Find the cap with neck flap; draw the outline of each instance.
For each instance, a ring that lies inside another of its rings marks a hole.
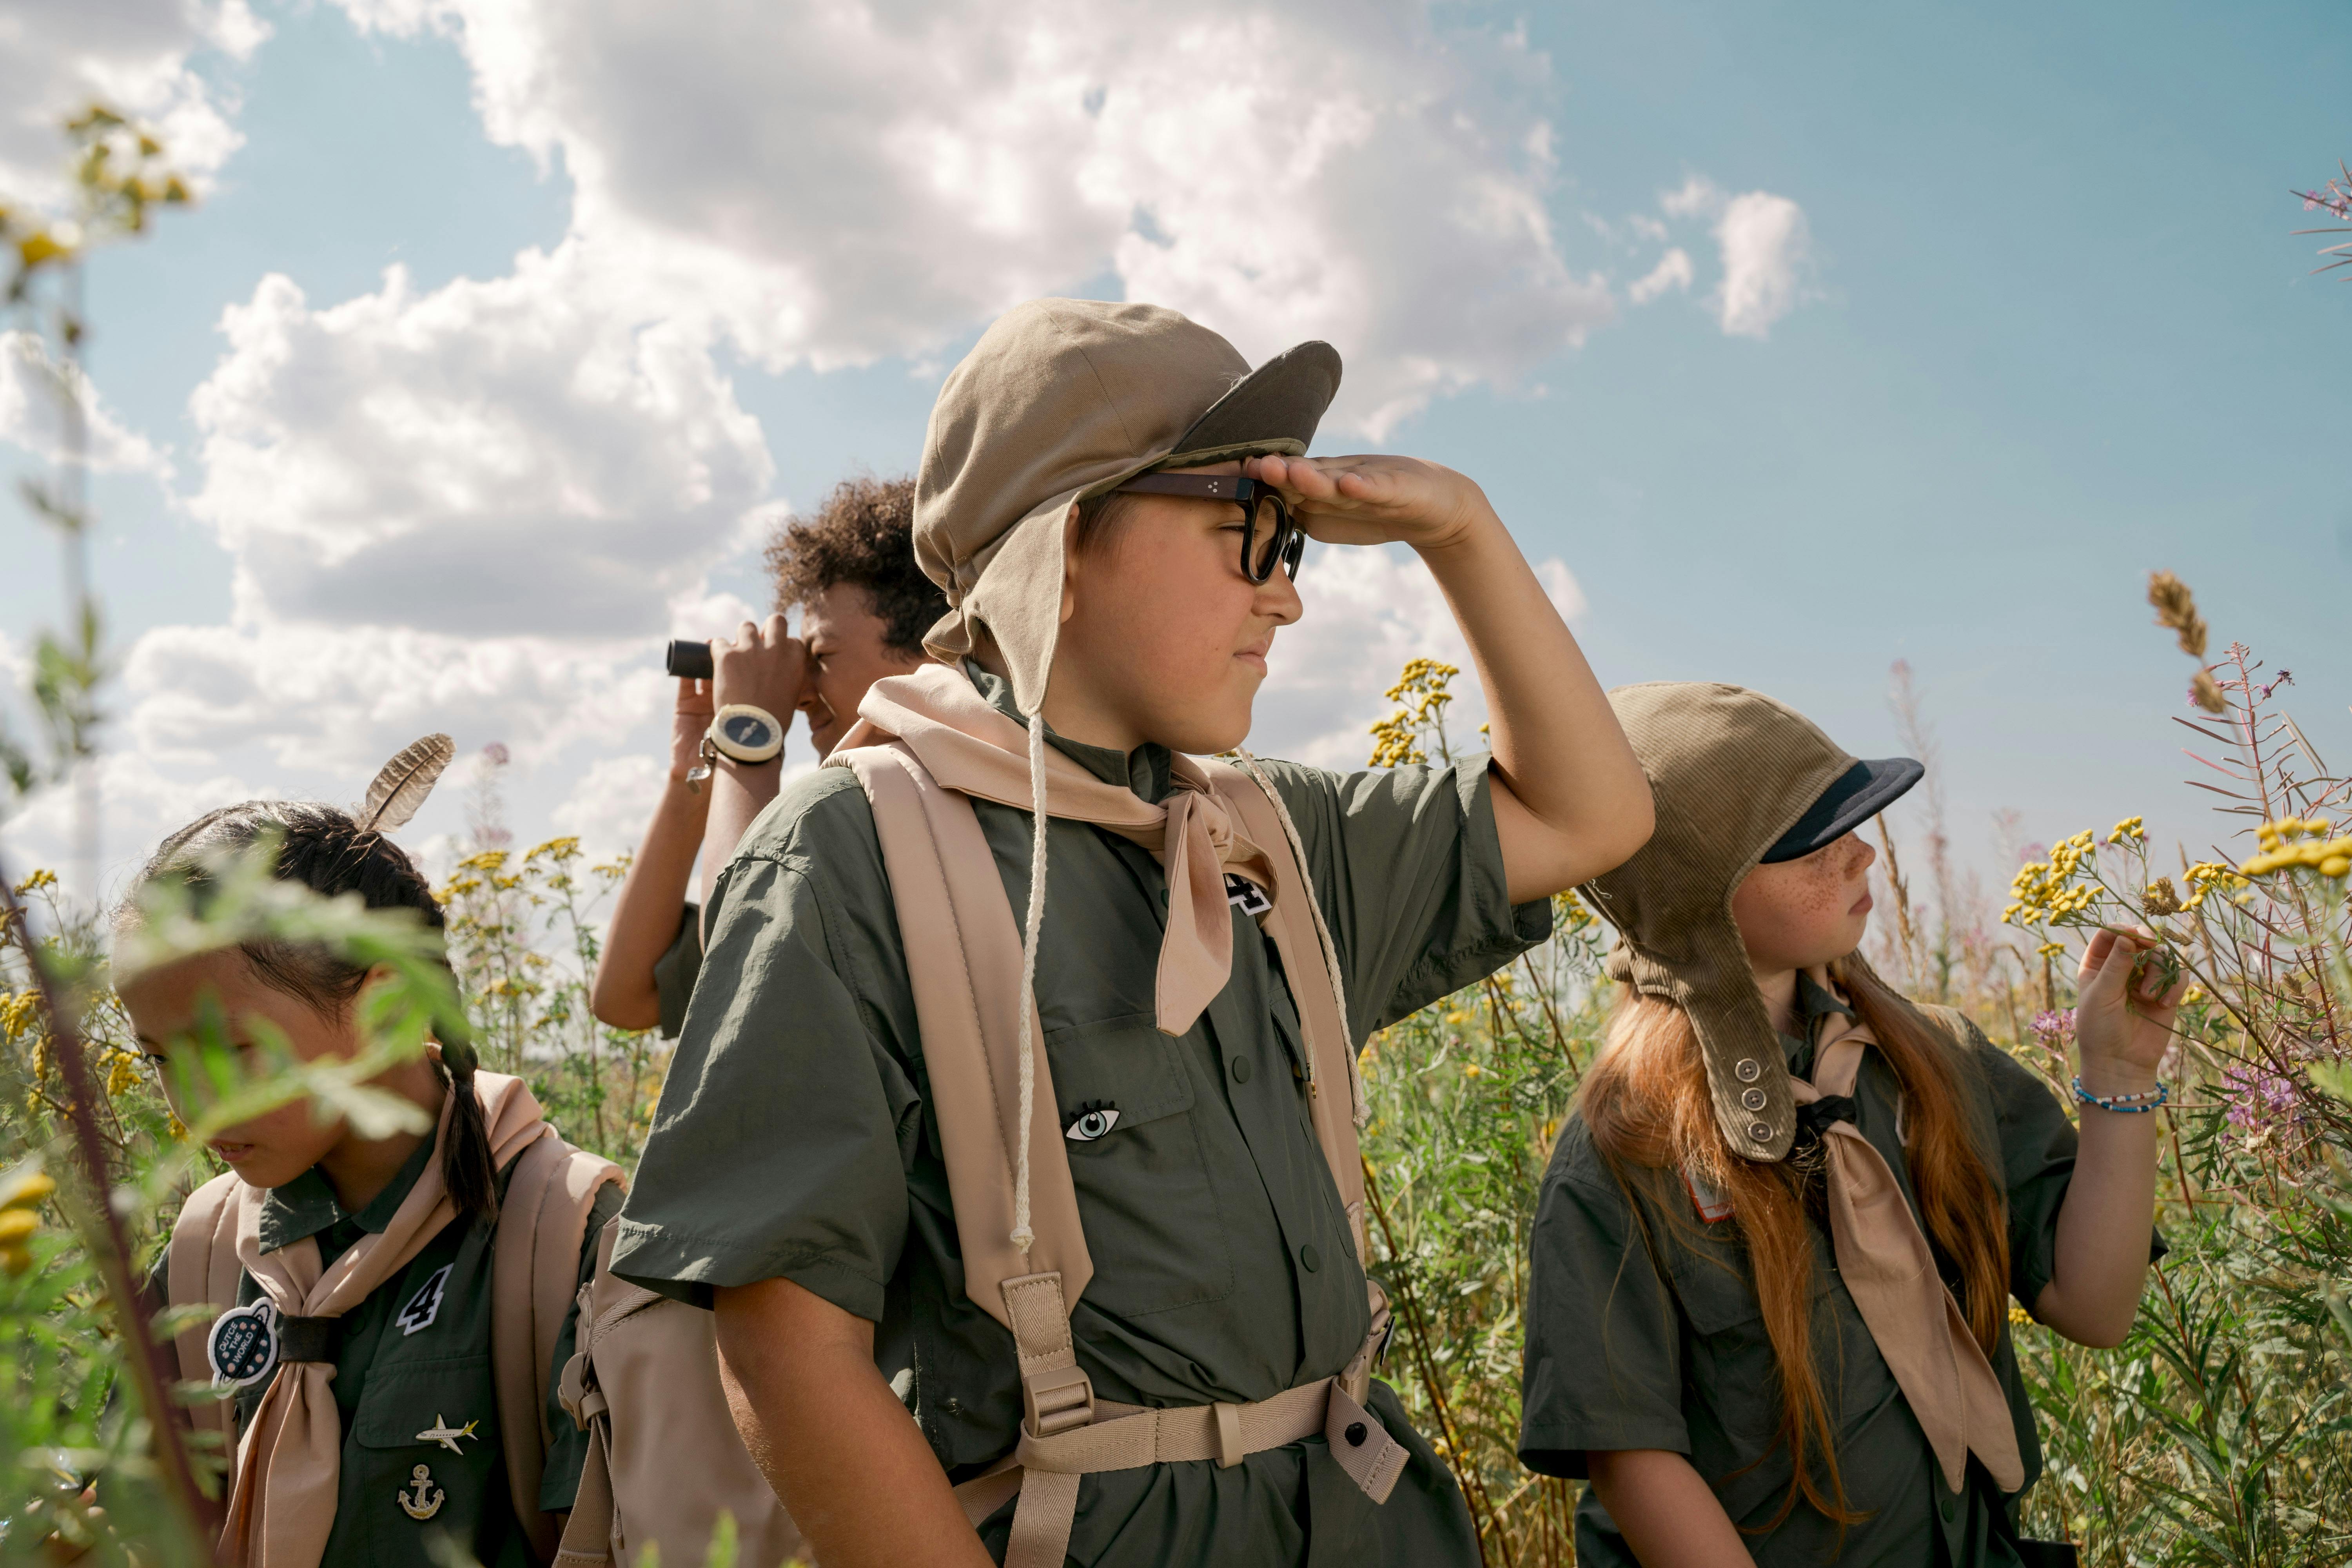
[[[975,652],[983,626],[1004,661],[1020,711],[1034,715],[1042,706],[1060,621],[1068,508],[1152,468],[1197,466],[1259,454],[1303,455],[1341,379],[1339,356],[1327,342],[1302,342],[1254,371],[1227,341],[1174,311],[1143,304],[1045,299],[1017,306],[992,324],[945,382],[930,419],[918,479],[914,534],[918,563],[946,594],[951,611],[926,634],[927,649],[950,660]]]
[[[1608,957],[1609,973],[1644,994],[1671,1001],[1689,1015],[1702,1049],[1717,1126],[1730,1151],[1750,1160],[1779,1161],[1792,1146],[1796,1119],[1786,1064],[1730,910],[1732,896],[1743,879],[1857,763],[1811,722],[1770,697],[1728,684],[1660,682],[1622,687],[1610,692],[1611,702],[1654,788],[1656,832],[1631,860],[1591,884],[1599,909],[1622,938]]]

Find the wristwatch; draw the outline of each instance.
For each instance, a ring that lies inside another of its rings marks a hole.
[[[729,704],[719,708],[708,731],[707,740],[717,752],[740,763],[754,764],[771,761],[780,753],[783,746],[785,729],[771,712],[750,704]]]

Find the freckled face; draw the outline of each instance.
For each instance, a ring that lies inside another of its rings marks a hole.
[[[1731,910],[1752,963],[1760,970],[1810,969],[1848,955],[1859,948],[1872,906],[1867,874],[1876,852],[1855,834],[1851,833],[1801,859],[1755,867],[1734,893]]]

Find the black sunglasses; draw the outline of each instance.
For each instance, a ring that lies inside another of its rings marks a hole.
[[[1249,582],[1261,584],[1270,580],[1277,565],[1295,582],[1302,558],[1306,535],[1297,528],[1283,498],[1275,488],[1243,476],[1157,473],[1141,476],[1114,487],[1114,492],[1152,493],[1229,501],[1241,507],[1245,523],[1241,552],[1241,569]]]

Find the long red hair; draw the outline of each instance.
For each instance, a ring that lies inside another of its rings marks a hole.
[[[1727,1197],[1746,1252],[1781,1383],[1782,1405],[1779,1438],[1790,1453],[1795,1480],[1767,1530],[1784,1521],[1800,1498],[1843,1525],[1859,1519],[1845,1508],[1832,1424],[1811,1350],[1814,1259],[1802,1185],[1811,1178],[1785,1163],[1751,1162],[1730,1152],[1717,1129],[1697,1037],[1686,1013],[1664,999],[1629,994],[1616,1009],[1603,1049],[1584,1079],[1578,1108],[1600,1152],[1624,1180],[1634,1168],[1685,1172]],[[1892,1068],[1903,1088],[1906,1160],[1929,1239],[1960,1272],[1962,1311],[1973,1335],[1990,1355],[2003,1323],[2009,1267],[2003,1194],[1967,1128],[1951,1047],[1943,1033],[1855,954],[1829,965],[1830,973]],[[1686,1206],[1668,1202],[1669,1228],[1697,1223]],[[1818,1448],[1826,1491],[1807,1459]]]

